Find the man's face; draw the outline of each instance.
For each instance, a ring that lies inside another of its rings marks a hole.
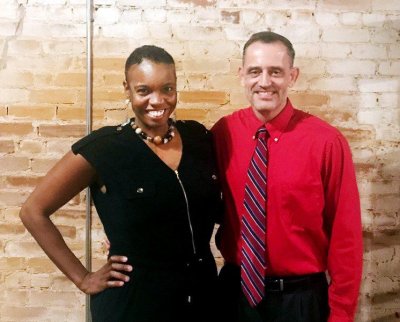
[[[245,94],[253,109],[258,118],[264,122],[272,119],[280,113],[286,104],[288,92],[288,88],[294,85],[299,73],[297,68],[292,67],[292,63],[285,46],[279,42],[269,43],[255,42],[249,46],[246,50],[243,63],[239,70],[241,82],[245,89]]]

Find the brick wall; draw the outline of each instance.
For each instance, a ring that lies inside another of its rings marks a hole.
[[[357,321],[398,321],[400,317],[400,214],[399,162],[400,116],[400,2],[395,0],[293,0],[289,1],[209,0],[99,0],[95,0],[93,52],[93,119],[94,127],[122,122],[131,112],[125,108],[122,84],[124,59],[139,44],[157,44],[169,50],[177,61],[179,94],[177,118],[198,120],[210,127],[219,117],[247,104],[235,73],[239,65],[243,43],[252,32],[269,29],[282,33],[293,41],[297,54],[296,64],[301,68],[301,76],[290,97],[296,105],[321,117],[341,129],[350,141],[354,157],[361,196],[365,249],[363,282]],[[0,299],[0,321],[84,321],[85,298],[49,261],[20,223],[18,213],[20,205],[47,170],[69,149],[71,144],[85,133],[85,0],[2,0],[0,6]],[[56,213],[54,219],[68,243],[79,257],[84,261],[85,227],[84,192]],[[105,258],[101,225],[94,215],[92,234],[93,266],[98,267]]]

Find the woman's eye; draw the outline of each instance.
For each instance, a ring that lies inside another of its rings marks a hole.
[[[137,93],[141,95],[146,95],[148,94],[148,90],[144,88],[140,88],[136,90]]]
[[[166,93],[170,93],[175,91],[174,87],[170,86],[166,87],[165,86],[164,90]]]

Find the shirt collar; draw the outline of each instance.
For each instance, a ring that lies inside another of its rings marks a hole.
[[[288,124],[294,113],[294,108],[289,99],[289,97],[285,106],[281,112],[274,118],[266,123],[265,122],[265,126],[268,132],[270,137],[276,142],[278,141],[280,136],[285,130]],[[252,121],[250,125],[251,131],[255,135],[257,131],[260,127],[264,125],[256,116],[251,106],[249,109],[251,112],[252,117]]]

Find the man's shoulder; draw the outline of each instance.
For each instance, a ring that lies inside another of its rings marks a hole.
[[[321,118],[320,117],[305,111],[298,109],[294,109],[294,117],[296,125],[302,125],[306,130],[318,133],[321,135],[332,136],[336,136],[341,134],[337,128]]]
[[[219,129],[232,126],[232,125],[236,125],[241,124],[243,120],[248,118],[251,112],[251,108],[249,107],[245,107],[232,112],[229,114],[223,116],[216,122],[212,128],[213,132]]]

